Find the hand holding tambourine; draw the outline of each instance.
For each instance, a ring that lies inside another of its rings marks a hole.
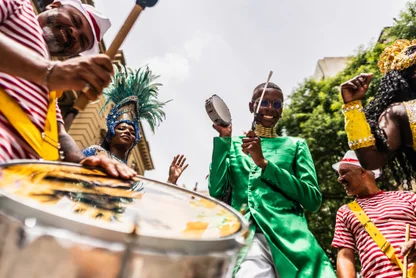
[[[232,124],[230,124],[227,126],[216,125],[214,122],[213,127],[217,132],[218,132],[220,137],[232,137]]]

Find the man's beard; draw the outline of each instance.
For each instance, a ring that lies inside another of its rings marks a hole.
[[[47,45],[49,52],[54,54],[57,53],[62,53],[64,50],[64,46],[59,43],[55,35],[52,30],[52,29],[53,28],[48,25],[42,28],[43,34],[43,36],[47,44]]]
[[[46,42],[49,51],[52,55],[61,56],[67,56],[66,53],[66,47],[64,44],[60,43],[55,33],[54,34],[54,29],[56,30],[60,30],[62,26],[58,23],[57,18],[59,14],[59,9],[53,9],[49,11],[48,10],[47,21],[46,25],[42,28],[43,34],[43,36]]]

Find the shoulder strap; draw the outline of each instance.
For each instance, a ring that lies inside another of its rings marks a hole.
[[[400,259],[397,258],[394,247],[390,244],[370,219],[361,207],[356,201],[349,203],[348,205],[351,210],[355,215],[368,233],[374,241],[380,248],[385,255],[403,271],[404,267]]]
[[[14,128],[41,158],[48,160],[59,160],[59,150],[60,146],[59,144],[57,123],[56,116],[56,92],[51,92],[49,98],[49,104],[46,117],[44,132],[39,131],[35,125],[31,121],[28,116],[14,99],[6,93],[2,87],[0,87],[0,111]]]

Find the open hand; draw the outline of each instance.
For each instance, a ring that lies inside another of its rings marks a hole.
[[[246,133],[246,138],[241,139],[243,143],[242,146],[242,151],[246,154],[250,154],[252,158],[256,165],[263,169],[265,169],[266,166],[268,162],[267,161],[264,157],[262,151],[260,138],[256,135],[254,131],[248,131],[250,132]]]
[[[190,164],[185,164],[186,160],[187,159],[183,156],[185,155],[177,155],[174,157],[169,169],[169,175],[168,182],[174,184],[176,184],[178,179],[188,166]]]
[[[89,166],[96,166],[104,168],[105,170],[110,176],[115,177],[119,177],[123,179],[130,179],[137,175],[137,173],[132,169],[125,164],[117,161],[118,160],[112,159],[103,155],[97,155],[95,156],[91,156],[84,159],[80,162],[81,164]]]
[[[365,94],[368,89],[370,84],[373,77],[372,73],[366,74],[368,73],[363,73],[343,83],[340,88],[344,103],[347,103],[356,100],[360,100],[364,98]]]

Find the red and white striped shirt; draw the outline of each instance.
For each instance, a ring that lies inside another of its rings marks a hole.
[[[40,55],[48,59],[50,58],[46,43],[43,37],[41,28],[39,24],[31,3],[29,0],[0,0],[0,32],[6,35],[20,44],[34,51]],[[40,131],[44,131],[47,110],[49,93],[46,87],[23,79],[0,72],[0,85],[9,95],[15,99],[29,117],[32,122]],[[31,154],[30,148],[24,140],[10,124],[0,111],[0,163],[12,159],[39,158],[35,155]],[[57,106],[57,119],[62,122],[62,117],[59,109]]]
[[[363,198],[357,198],[356,200],[375,225],[388,241],[396,249],[396,255],[399,256],[400,252],[400,246],[405,242],[405,236],[406,224],[410,224],[411,229],[411,238],[416,238],[416,196],[413,192],[397,191],[392,191],[386,192],[380,191],[379,193]],[[391,262],[372,239],[354,214],[346,204],[337,211],[335,231],[332,246],[339,249],[344,248],[349,248],[358,251],[362,268],[362,275],[367,278],[374,277],[380,278],[387,277],[393,277],[402,278],[402,272],[398,266]]]

